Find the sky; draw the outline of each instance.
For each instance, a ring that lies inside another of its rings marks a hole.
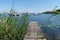
[[[53,10],[56,5],[58,7],[55,9],[60,9],[60,0],[14,0],[14,7],[15,11],[22,13],[23,12],[35,13],[46,12],[44,11],[49,11]],[[0,0],[0,12],[9,12],[11,8],[13,3],[12,4],[13,0]]]

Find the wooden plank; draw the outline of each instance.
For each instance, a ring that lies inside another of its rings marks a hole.
[[[29,22],[29,25],[25,36],[24,40],[47,40],[45,36],[44,35],[44,34],[39,26],[37,22],[33,21],[35,22]]]

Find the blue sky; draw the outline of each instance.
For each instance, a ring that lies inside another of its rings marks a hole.
[[[56,5],[59,6],[55,9],[60,9],[60,0],[14,0],[14,8],[17,12],[30,12],[28,13],[32,12],[37,13],[46,11],[53,10]],[[9,12],[12,6],[12,2],[13,0],[0,0],[0,12]]]

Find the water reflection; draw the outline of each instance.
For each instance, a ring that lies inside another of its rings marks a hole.
[[[53,14],[43,14],[39,15],[34,16],[36,15],[30,15],[29,19],[30,17],[30,21],[36,21],[41,25],[39,26],[43,26],[42,27],[43,32],[45,32],[48,38],[48,40],[60,40],[59,38],[60,36],[60,15],[57,15],[59,14],[52,16],[49,20],[49,17]]]

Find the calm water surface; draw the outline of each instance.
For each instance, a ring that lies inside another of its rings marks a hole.
[[[60,35],[60,15],[57,14],[56,16],[53,16],[49,19],[49,17],[51,16],[51,14],[31,15],[29,16],[30,21],[37,21],[39,24],[42,25],[42,29],[47,34],[49,40],[55,40],[55,39],[58,40],[58,39],[55,38],[57,35]],[[49,20],[48,19],[49,19]],[[50,20],[50,21],[49,21]],[[60,40],[60,39],[59,40]]]

